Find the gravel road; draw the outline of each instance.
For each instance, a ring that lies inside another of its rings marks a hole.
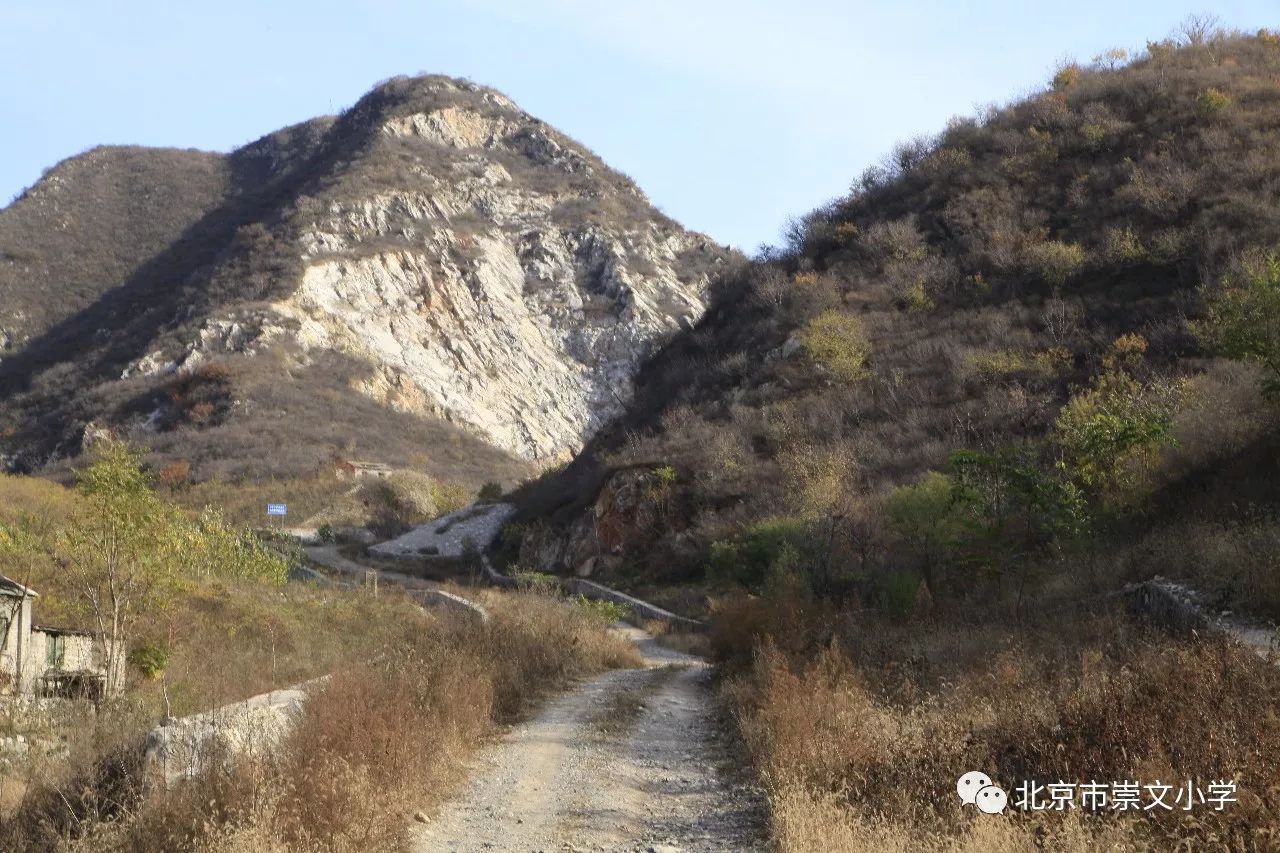
[[[662,647],[638,629],[627,628],[646,658],[646,669],[613,671],[592,679],[549,703],[540,714],[479,755],[468,788],[426,825],[416,825],[415,850],[424,853],[440,851],[722,851],[762,850],[763,800],[756,789],[721,772],[727,761],[726,744],[715,715],[710,669],[702,660]]]

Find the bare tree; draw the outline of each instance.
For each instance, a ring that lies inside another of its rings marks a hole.
[[[1079,306],[1055,296],[1047,301],[1041,316],[1041,321],[1050,339],[1054,346],[1066,348],[1078,332],[1081,312]]]
[[[1180,25],[1175,35],[1183,46],[1200,48],[1209,46],[1222,32],[1221,20],[1217,16],[1207,13],[1196,13],[1188,16]]]

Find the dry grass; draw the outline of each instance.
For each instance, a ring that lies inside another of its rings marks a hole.
[[[303,719],[273,757],[258,762],[212,763],[200,777],[170,790],[145,794],[138,785],[135,765],[101,753],[60,776],[59,782],[31,788],[18,811],[0,823],[0,846],[7,850],[147,851],[352,851],[408,849],[412,814],[442,801],[458,784],[466,755],[502,723],[516,718],[533,702],[573,678],[606,668],[638,664],[635,649],[589,612],[537,596],[491,594],[485,598],[493,617],[487,624],[451,612],[434,612],[418,622],[400,624],[399,636],[365,660],[342,668],[309,700]],[[63,797],[83,789],[92,792],[91,802],[60,809]],[[114,781],[104,782],[104,769],[110,769]]]
[[[770,795],[774,836],[781,850],[856,850],[1190,849],[1209,843],[1232,849],[1270,848],[1280,837],[1280,792],[1269,769],[1280,759],[1280,672],[1254,655],[1221,640],[1178,641],[1141,631],[1114,615],[1074,615],[1060,608],[1053,619],[1022,626],[939,624],[898,628],[846,614],[823,647],[786,651],[766,636],[745,672],[728,683],[725,692]],[[1237,780],[1240,801],[1220,811],[1101,814],[1013,811],[996,820],[964,809],[953,791],[956,777],[976,767],[1012,791],[1019,781],[1160,780]]]
[[[983,851],[1003,853],[1049,849],[1059,851],[1125,850],[1130,848],[1123,830],[1113,827],[1088,826],[1074,814],[1066,816],[1050,829],[1042,826],[1020,826],[1008,821],[983,819],[966,813],[952,832],[943,834],[909,830],[903,823],[877,817],[858,817],[851,812],[846,801],[838,795],[788,785],[771,794],[772,825],[776,844],[781,851],[828,851],[832,853],[940,853],[944,851]]]
[[[712,654],[712,648],[709,636],[705,632],[688,630],[674,627],[670,622],[663,620],[644,620],[639,627],[654,638],[658,644],[682,653],[699,657],[709,658]]]

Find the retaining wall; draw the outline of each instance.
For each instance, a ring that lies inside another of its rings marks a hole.
[[[592,581],[578,578],[566,578],[562,584],[570,592],[594,600],[610,601],[628,607],[636,617],[645,620],[663,621],[673,627],[689,631],[704,631],[706,626],[703,622],[678,615],[649,603]]]

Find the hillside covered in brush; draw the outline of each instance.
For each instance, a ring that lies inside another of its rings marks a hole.
[[[910,140],[856,180],[850,193],[793,224],[786,245],[722,282],[706,318],[645,367],[630,414],[566,470],[522,492],[526,520],[511,556],[526,564],[644,584],[656,579],[738,584],[757,590],[790,576],[901,610],[1046,583],[1060,567],[1097,579],[1191,574],[1222,599],[1280,616],[1280,587],[1256,550],[1278,536],[1274,412],[1265,399],[1275,355],[1280,207],[1280,38],[1219,33],[1193,25],[1179,39],[1153,43],[1137,57],[1115,51],[1089,65],[1062,66],[1043,92],[951,123],[934,137]]]
[[[631,378],[641,361],[678,329],[699,319],[709,278],[729,260],[729,252],[662,216],[629,180],[495,91],[441,76],[382,83],[345,113],[286,128],[229,154],[101,147],[59,164],[0,214],[0,398],[3,402],[3,451],[11,470],[37,470],[79,453],[88,438],[108,432],[152,447],[160,460],[189,465],[194,478],[311,475],[336,456],[363,456],[469,481],[510,480],[575,451],[629,399]]]

